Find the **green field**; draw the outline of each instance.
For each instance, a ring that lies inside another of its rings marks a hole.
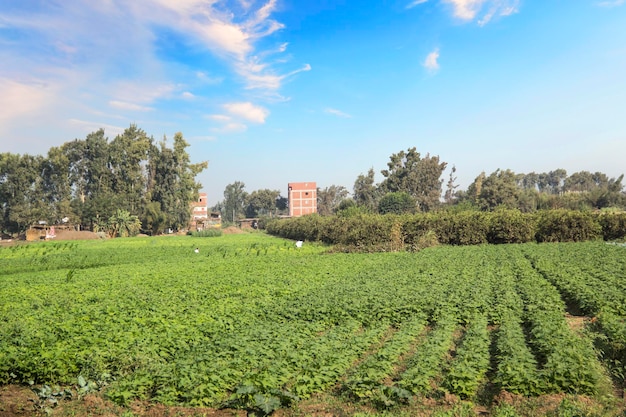
[[[622,415],[626,342],[626,247],[598,242],[565,244],[435,247],[416,253],[330,254],[327,247],[307,242],[299,249],[292,242],[256,233],[207,238],[169,237],[35,243],[0,248],[0,385],[30,385],[39,390],[45,384],[96,392],[123,406],[138,399],[173,405],[219,408],[241,408],[260,413],[288,407],[295,416],[307,414],[297,407],[315,402],[359,412],[401,414],[430,409],[444,415],[474,415],[480,411],[502,416],[539,415],[534,407],[544,398],[558,399],[554,415]],[[512,401],[503,401],[503,392],[511,393]]]

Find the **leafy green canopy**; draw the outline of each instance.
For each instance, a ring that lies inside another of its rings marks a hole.
[[[171,149],[165,138],[158,144],[137,126],[133,125],[109,142],[102,129],[89,134],[84,140],[78,139],[50,149],[46,157],[0,153],[0,231],[19,233],[37,221],[45,221],[51,224],[61,223],[62,219],[88,229],[108,229],[111,217],[118,216],[120,210],[141,219],[145,231],[155,233],[167,226],[176,229],[187,227],[191,216],[190,202],[197,200],[198,192],[201,186],[194,178],[208,166],[206,162],[192,164],[186,149],[189,145],[180,133],[176,133]]]

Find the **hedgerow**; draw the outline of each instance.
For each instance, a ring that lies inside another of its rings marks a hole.
[[[266,226],[268,233],[285,238],[316,241],[320,241],[359,251],[367,251],[372,249],[380,251],[395,251],[405,249],[423,249],[425,241],[434,244],[432,237],[436,236],[436,243],[454,245],[500,244],[538,242],[576,242],[601,239],[608,240],[624,239],[626,235],[626,213],[617,212],[588,212],[565,210],[549,210],[532,213],[523,213],[517,210],[502,209],[491,212],[467,211],[456,212],[448,211],[428,213],[398,215],[392,214],[383,215],[359,213],[353,216],[328,216],[310,215],[296,218],[271,220]]]

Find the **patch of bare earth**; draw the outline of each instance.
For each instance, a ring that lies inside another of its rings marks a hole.
[[[54,240],[84,240],[101,239],[96,233],[89,231],[58,231]]]
[[[584,316],[577,316],[569,314],[566,314],[566,321],[570,329],[577,334],[581,334],[590,318]]]
[[[14,385],[0,386],[0,417],[29,416],[34,414],[35,410],[34,405],[38,398],[36,394],[30,389]]]

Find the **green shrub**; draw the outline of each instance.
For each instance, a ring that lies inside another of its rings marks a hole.
[[[391,213],[394,214],[411,213],[415,212],[417,205],[416,199],[406,192],[391,192],[382,197],[379,203],[378,208],[380,214],[387,214]]]
[[[436,244],[461,245],[523,243],[534,241],[543,242],[562,242],[594,240],[602,237],[606,240],[625,238],[626,234],[626,213],[598,213],[563,210],[550,210],[529,214],[514,210],[503,209],[492,212],[466,211],[460,212],[447,211],[413,214],[369,214],[354,210],[348,215],[329,216],[309,215],[297,218],[269,220],[266,226],[267,233],[294,240],[321,241],[325,243],[341,245],[347,248],[372,248],[383,251],[396,251],[404,249],[416,250]]]
[[[602,237],[602,227],[594,218],[590,212],[586,212],[563,210],[538,211],[537,216],[536,240],[539,242],[577,242],[597,239]]]
[[[608,241],[609,240],[624,239],[626,236],[626,212],[610,212],[601,212],[595,215],[596,219],[601,226],[602,230],[603,239]]]
[[[487,235],[488,229],[487,214],[482,212],[468,211],[469,212],[449,213],[435,213],[429,216],[433,224],[430,228],[435,232],[439,240],[442,244],[461,245],[471,245],[487,243]]]
[[[489,228],[487,238],[489,243],[497,244],[518,243],[524,243],[533,241],[535,236],[535,226],[533,217],[522,213],[518,210],[497,210],[488,216]]]

